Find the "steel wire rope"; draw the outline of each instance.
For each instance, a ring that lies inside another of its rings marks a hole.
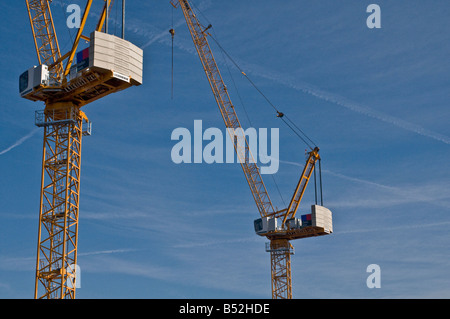
[[[209,35],[214,41],[220,49],[229,59],[251,84],[261,95],[267,102],[277,113],[277,117],[281,118],[286,125],[310,148],[312,151],[313,147],[306,140],[310,141],[316,148],[318,146],[313,142],[311,138],[302,130],[286,115],[278,110],[277,108],[268,98],[256,85],[242,69],[232,58],[214,37],[210,33]],[[290,122],[293,126],[289,125],[284,119],[284,116]],[[304,137],[302,137],[299,133],[300,132]],[[296,127],[297,131],[293,128]]]
[[[225,55],[227,55],[229,60],[231,60],[228,54],[223,49],[220,45],[218,45],[220,49],[224,63],[228,71],[228,73],[232,81],[234,88],[236,91],[240,102],[250,126],[253,127],[252,122],[246,108],[241,95],[238,89],[235,81],[228,64],[226,61]],[[276,181],[274,174],[270,174],[279,195],[285,207],[286,206],[287,206],[285,201],[283,197],[277,182]],[[195,4],[196,3],[192,2],[193,5],[196,9],[208,23],[211,28],[216,38],[217,36],[214,28],[208,19],[203,13]],[[217,44],[219,43],[211,36],[216,43]]]

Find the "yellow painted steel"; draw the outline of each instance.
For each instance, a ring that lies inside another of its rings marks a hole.
[[[64,77],[65,77],[69,74],[72,63],[83,31],[88,17],[93,0],[88,0],[86,6],[80,25],[80,28],[78,29],[76,37],[69,55],[68,61],[66,65],[64,73]]]
[[[188,1],[182,0],[178,2],[182,9],[196,48],[216,101],[227,129],[242,130],[242,128],[219,70],[213,55],[203,28],[189,5]],[[240,143],[234,143],[234,147],[255,201],[260,214],[263,217],[273,213],[274,209],[256,163],[252,156],[247,139],[245,139],[245,145],[237,145]],[[177,5],[172,0],[172,5]]]
[[[81,151],[83,131],[83,125],[87,120],[86,116],[81,112],[77,106],[71,103],[58,103],[54,105],[48,105],[44,112],[45,119],[41,182],[37,259],[36,264],[35,298],[62,299],[75,299],[75,282],[77,259],[78,225],[80,188],[81,156]]]
[[[61,54],[54,25],[50,6],[51,0],[25,0],[36,50],[38,59],[39,65],[44,64],[49,67],[50,76],[54,81],[53,86],[63,86],[63,81],[70,71],[80,39],[84,39],[90,42],[90,38],[83,35],[84,28],[92,6],[93,0],[88,0],[84,11],[82,19],[73,44],[71,50],[63,55]],[[113,1],[109,0],[105,0],[105,5],[98,22],[96,30],[101,31],[105,22],[107,9],[111,7]],[[65,67],[63,63],[67,58]]]
[[[291,266],[291,255],[294,249],[288,239],[275,239],[270,241],[271,272],[272,294],[272,299],[292,299],[292,289]]]
[[[102,31],[103,27],[104,26],[107,15],[107,11],[111,4],[111,0],[104,0],[105,2],[104,9],[103,7],[102,13],[98,22],[96,29],[96,31]]]
[[[301,177],[298,183],[287,210],[284,214],[282,225],[284,226],[288,218],[294,218],[309,181],[312,174],[314,170],[316,162],[320,159],[319,153],[319,148],[317,147],[310,152],[304,168],[302,172]]]
[[[31,27],[39,64],[54,65],[54,67],[49,70],[51,78],[56,81],[60,81],[63,67],[62,62],[56,63],[61,56],[60,50],[55,30],[50,7],[51,0],[26,0],[27,9]]]

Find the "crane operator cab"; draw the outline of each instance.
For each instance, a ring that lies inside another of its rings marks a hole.
[[[35,66],[26,71],[20,75],[19,80],[19,91],[22,97],[26,96],[34,90],[32,89],[36,89],[42,86],[49,86],[49,73],[47,65],[41,65],[39,66]]]

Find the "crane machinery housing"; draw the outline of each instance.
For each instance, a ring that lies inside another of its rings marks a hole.
[[[28,69],[19,77],[19,89],[21,97],[33,101],[41,101],[45,103],[45,108],[35,112],[35,125],[44,129],[39,216],[38,240],[34,298],[63,299],[74,299],[76,291],[76,275],[80,194],[81,150],[83,135],[91,135],[91,124],[81,107],[108,95],[130,87],[142,84],[143,51],[139,48],[123,38],[108,33],[108,15],[114,0],[101,0],[105,3],[96,27],[87,37],[83,33],[94,0],[88,0],[77,33],[70,50],[62,55],[60,51],[50,5],[53,0],[25,0],[38,59],[38,65]],[[77,52],[80,39],[89,42],[89,47]],[[122,1],[123,14],[126,0]]]
[[[269,242],[266,246],[266,251],[271,253],[271,273],[272,299],[292,299],[291,254],[295,253],[290,240],[332,234],[332,212],[322,205],[311,205],[311,214],[306,214],[297,219],[296,214],[309,181],[315,169],[316,163],[320,162],[319,147],[311,148],[299,181],[297,185],[287,208],[282,210],[275,210],[264,183],[258,167],[251,154],[247,139],[245,139],[245,143],[234,143],[235,150],[261,217],[253,221],[256,234],[268,238]],[[212,35],[206,31],[212,26],[205,27],[199,21],[188,0],[171,0],[172,7],[181,8],[197,52],[208,80],[226,127],[236,130],[243,130],[212,52],[207,38]],[[282,113],[278,111],[277,117],[283,117]],[[174,35],[173,28],[169,32]]]

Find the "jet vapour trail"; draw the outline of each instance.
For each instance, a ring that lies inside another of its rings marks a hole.
[[[5,149],[6,150],[0,151],[0,155],[2,155],[10,151],[18,146],[19,146],[25,142],[27,140],[33,136],[34,134],[38,132],[39,128],[36,128],[25,136],[21,138],[12,145]]]
[[[325,91],[308,83],[302,82],[289,76],[265,69],[259,66],[252,65],[243,61],[237,61],[247,75],[250,73],[261,78],[273,81],[285,86],[313,96],[317,98],[334,104],[363,115],[392,125],[397,127],[444,143],[450,145],[450,137],[425,128],[421,126],[373,109],[369,107],[350,100],[342,96]],[[169,38],[168,31],[157,31],[154,27],[153,31],[146,35],[150,40],[141,47],[144,48],[156,42],[171,46]],[[197,53],[193,48],[184,45],[176,41],[175,46],[184,51],[196,55]],[[201,4],[206,9],[209,5],[209,1]],[[182,19],[175,24],[178,26],[184,23]],[[231,62],[229,66],[236,68]],[[131,31],[137,32],[135,29]]]
[[[408,229],[422,229],[425,227],[437,227],[450,225],[450,221],[445,221],[441,222],[432,223],[424,224],[422,223],[418,224],[406,225],[402,225],[394,227],[381,228],[365,229],[350,230],[337,232],[334,234],[345,234],[362,233],[375,232],[390,231],[394,231]]]
[[[164,42],[168,41],[169,37],[168,34],[169,34],[167,29],[166,31],[160,32],[155,32],[148,38],[150,38],[148,42],[141,46],[140,48],[143,49],[149,46],[155,42]],[[208,9],[211,5],[211,1],[202,1],[197,7],[202,11]],[[173,28],[177,28],[186,23],[186,20],[183,18],[179,20],[173,25]],[[184,50],[189,52],[190,53],[196,54],[196,51],[192,48],[188,48],[181,45],[182,46],[178,45],[177,46]],[[171,45],[171,42],[167,42],[166,44]]]
[[[338,173],[333,172],[322,168],[322,172],[328,174],[344,179],[355,182],[360,183],[366,184],[377,187],[385,189],[391,191],[398,191],[401,189],[394,187],[377,183],[365,180],[358,178],[348,176]],[[279,163],[283,163],[296,166],[301,167],[305,166],[299,163],[281,160],[278,160]],[[272,160],[276,160],[277,159],[271,158]]]
[[[447,183],[436,185],[430,190],[428,186],[426,185],[419,187],[399,187],[391,186],[358,178],[345,175],[328,170],[322,168],[322,172],[349,181],[372,186],[382,189],[389,192],[389,194],[396,196],[396,203],[427,202],[432,203],[435,205],[446,208],[450,208],[447,199],[449,198],[448,194],[434,191],[434,188],[443,189],[447,189],[448,187]],[[294,162],[286,161],[282,160],[278,160],[279,163],[283,163],[300,167],[304,165]],[[272,160],[276,160],[273,157]],[[384,201],[388,203],[388,200]]]
[[[424,128],[421,126],[375,110],[369,107],[359,104],[339,95],[324,91],[309,84],[296,81],[287,77],[277,75],[265,72],[261,74],[255,74],[260,76],[280,83],[281,84],[314,96],[318,98],[338,105],[346,108],[350,110],[381,121],[388,123],[405,130],[410,131],[423,136],[431,138],[450,145],[450,137]]]
[[[292,77],[243,62],[238,63],[245,66],[242,68],[246,74],[251,73],[256,76],[278,83],[284,86],[313,96],[320,99],[340,106],[361,114],[393,125],[399,128],[427,137],[431,138],[444,143],[450,145],[450,137],[424,128],[421,126],[387,114],[380,112],[369,107],[350,100],[340,95],[328,92],[310,84],[297,80]]]
[[[93,255],[110,254],[125,253],[138,251],[138,249],[117,249],[113,250],[110,250],[96,251],[81,253],[78,254],[78,256],[89,256]]]

